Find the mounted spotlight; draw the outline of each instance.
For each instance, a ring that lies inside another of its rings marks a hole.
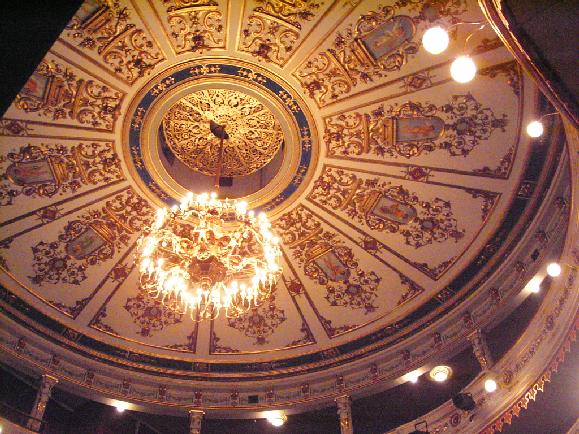
[[[539,276],[534,276],[527,284],[525,287],[528,291],[535,294],[540,292],[541,290],[541,284],[543,279]]]
[[[267,412],[266,418],[270,424],[274,426],[275,427],[279,427],[283,425],[287,420],[287,416],[281,412],[275,411],[269,411],[271,412]]]
[[[547,274],[552,277],[558,277],[561,273],[562,269],[560,265],[559,264],[554,262],[555,263],[550,263],[547,267]]]
[[[529,136],[533,138],[537,138],[541,136],[544,132],[544,128],[542,122],[539,120],[535,120],[530,122],[527,126],[526,131]]]
[[[453,403],[458,409],[466,411],[471,411],[477,406],[471,394],[469,393],[459,393],[452,398]]]
[[[410,434],[430,434],[430,432],[428,430],[428,426],[426,421],[422,421],[415,424],[415,430],[409,433]]]
[[[542,121],[545,117],[558,115],[557,111],[552,113],[545,114],[538,119],[532,121],[527,124],[526,131],[528,136],[532,138],[537,138],[541,136],[544,132],[544,126]]]
[[[431,379],[437,382],[443,382],[450,378],[452,374],[452,369],[448,366],[442,365],[438,365],[440,366],[435,366],[430,372],[429,374]]]
[[[128,408],[128,403],[120,401],[118,401],[115,405],[117,412],[122,413]]]

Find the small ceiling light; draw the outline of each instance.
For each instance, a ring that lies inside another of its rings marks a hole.
[[[407,380],[412,383],[417,383],[420,376],[421,375],[420,372],[416,371],[412,371],[406,375]]]
[[[547,274],[552,277],[558,277],[561,273],[561,266],[557,263],[550,263],[547,267]]]
[[[271,411],[266,416],[266,418],[270,424],[276,427],[279,427],[283,425],[287,420],[287,416],[281,412]]]
[[[430,377],[435,381],[439,382],[443,382],[447,380],[451,375],[452,373],[452,369],[447,366],[441,365],[433,368],[430,372]]]
[[[446,50],[449,44],[449,36],[446,30],[441,27],[437,26],[428,29],[424,34],[422,38],[422,44],[426,51],[432,54],[439,54]]]
[[[540,278],[534,277],[535,278],[531,279],[527,285],[528,290],[532,293],[539,293],[541,289],[541,285],[540,287],[541,282]]]
[[[450,70],[451,75],[454,80],[460,83],[466,83],[472,81],[476,74],[477,69],[475,64],[471,57],[464,55],[458,57],[452,62]]]
[[[484,386],[485,390],[489,393],[492,393],[496,391],[497,389],[497,384],[495,380],[491,378],[490,378],[485,381]]]
[[[128,407],[128,404],[125,402],[120,401],[115,404],[115,405],[117,412],[121,413],[125,411]]]
[[[529,136],[533,138],[537,138],[541,136],[544,132],[544,128],[542,122],[538,120],[534,120],[527,125],[526,131]]]

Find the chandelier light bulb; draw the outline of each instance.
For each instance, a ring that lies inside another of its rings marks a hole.
[[[435,55],[444,52],[447,48],[449,44],[449,36],[446,30],[441,27],[437,26],[428,29],[424,34],[422,38],[422,44],[426,51],[430,53]]]
[[[465,83],[469,82],[473,80],[477,72],[477,68],[474,62],[471,57],[464,55],[458,57],[452,62],[450,70],[451,77],[457,82],[461,83]]]
[[[534,120],[527,125],[526,131],[529,136],[533,138],[537,138],[541,136],[544,132],[544,128],[542,122],[538,120]]]
[[[562,270],[560,265],[557,263],[550,263],[547,267],[547,274],[552,277],[558,277],[561,273]]]
[[[199,195],[187,194],[181,202],[180,206],[157,211],[154,221],[144,232],[138,242],[137,259],[140,275],[140,285],[148,294],[179,315],[189,313],[193,320],[216,319],[222,310],[228,318],[236,317],[259,305],[269,298],[273,287],[282,271],[279,263],[281,255],[279,240],[271,231],[271,225],[265,213],[255,216],[253,211],[248,211],[246,202],[218,199],[216,194],[203,193]]]

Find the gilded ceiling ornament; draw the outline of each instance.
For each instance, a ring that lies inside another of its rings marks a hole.
[[[74,193],[83,186],[90,185],[106,184],[124,178],[121,171],[119,158],[114,151],[112,143],[104,142],[96,142],[88,144],[81,143],[71,147],[59,144],[24,145],[16,152],[11,152],[6,155],[0,155],[0,164],[4,170],[0,175],[0,206],[6,206],[14,204],[17,197],[21,196],[36,197],[51,197],[57,194]]]
[[[364,309],[366,314],[376,310],[375,301],[377,297],[377,292],[381,279],[374,271],[366,271],[361,268],[351,248],[345,245],[337,234],[324,230],[320,222],[304,206],[299,206],[289,213],[285,214],[274,222],[274,228],[281,236],[285,247],[292,251],[292,256],[299,265],[303,267],[305,275],[317,283],[325,287],[326,291],[325,298],[331,306],[341,306],[353,309]]]
[[[120,7],[116,1],[112,6],[93,1],[86,1],[67,26],[65,30],[65,38],[69,39],[72,44],[76,43],[82,50],[95,51],[103,61],[106,67],[123,80],[130,83],[149,73],[157,63],[165,59],[152,38],[148,35],[131,20],[132,11],[125,7]]]
[[[177,158],[190,168],[209,176],[215,175],[218,163],[219,139],[210,132],[210,121],[226,127],[229,139],[224,142],[222,176],[244,176],[255,172],[269,163],[275,156],[279,150],[283,141],[283,133],[279,124],[270,110],[256,99],[238,91],[223,89],[209,89],[195,92],[179,100],[163,117],[163,131],[168,145]]]
[[[12,119],[2,118],[0,121],[0,136],[28,136],[34,129],[25,121]]]
[[[497,167],[493,169],[487,166],[485,166],[479,169],[474,169],[473,172],[482,175],[491,177],[504,178],[504,179],[508,178],[514,157],[515,156],[516,146],[514,145],[509,148],[505,154],[501,159]]]
[[[53,120],[70,119],[83,125],[112,130],[120,112],[120,105],[123,95],[105,85],[98,82],[77,77],[75,72],[52,60],[43,60],[16,97],[13,104],[18,109],[28,112],[37,112],[39,117],[45,117]]]
[[[481,69],[478,73],[481,76],[487,76],[490,78],[494,78],[500,75],[504,75],[507,79],[507,83],[512,89],[515,95],[520,96],[522,87],[522,73],[520,65],[515,61],[510,61]]]
[[[130,189],[110,199],[100,208],[88,211],[77,219],[68,222],[58,236],[57,240],[48,242],[41,241],[32,247],[33,261],[32,267],[34,275],[28,277],[36,285],[41,286],[45,283],[55,284],[64,283],[79,285],[87,278],[87,269],[113,258],[115,254],[129,245],[134,234],[139,232],[145,224],[149,223],[152,211],[148,203]]]
[[[321,107],[350,92],[361,83],[368,83],[387,76],[391,72],[400,70],[419,49],[419,43],[415,42],[417,31],[422,31],[433,21],[443,19],[450,23],[457,20],[457,16],[466,11],[465,0],[443,0],[434,4],[401,0],[390,6],[382,6],[361,16],[356,23],[336,32],[331,46],[325,50],[314,55],[304,62],[296,72],[296,76],[307,93]],[[405,13],[412,12],[412,16],[403,14],[400,8],[406,8]]]
[[[188,52],[195,52],[202,53],[208,49],[221,48],[225,48],[225,31],[223,13],[216,0],[163,0],[163,4],[166,6],[166,22],[170,29],[169,38],[174,48],[177,53]]]
[[[399,185],[394,185],[379,178],[361,178],[349,170],[326,167],[323,173],[314,183],[314,188],[309,196],[310,200],[322,207],[343,211],[346,215],[376,231],[391,233],[399,233],[404,239],[406,244],[418,248],[437,242],[443,242],[449,239],[459,240],[463,238],[465,231],[459,228],[456,220],[453,215],[451,202],[437,197],[431,201],[421,201],[418,195]]]
[[[301,21],[311,21],[317,11],[323,3],[312,0],[256,0],[259,5],[253,9],[242,32],[238,50],[251,53],[261,59],[275,63],[279,65],[284,65],[294,49],[299,38],[302,28]]]
[[[133,321],[138,328],[137,333],[143,337],[147,338],[152,336],[154,332],[160,331],[168,326],[182,322],[183,315],[177,313],[168,306],[163,304],[160,300],[155,299],[148,296],[146,291],[141,291],[134,297],[127,298],[124,308],[130,315]]]
[[[494,130],[499,129],[504,132],[507,124],[507,114],[497,118],[491,108],[482,106],[471,94],[453,95],[448,103],[438,106],[433,104],[408,102],[400,105],[380,105],[368,112],[351,111],[325,118],[324,140],[329,156],[354,157],[371,154],[379,158],[396,158],[403,157],[408,159],[437,150],[444,150],[452,156],[468,157],[469,153],[483,142],[489,139]]]
[[[270,300],[251,310],[245,314],[235,318],[227,318],[228,326],[244,333],[245,336],[255,339],[254,345],[264,345],[268,343],[267,337],[273,334],[275,331],[286,319],[285,311],[276,306],[275,299],[275,294],[273,291]]]

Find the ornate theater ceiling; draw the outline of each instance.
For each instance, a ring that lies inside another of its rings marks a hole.
[[[470,27],[453,27],[450,50],[438,57],[425,52],[419,41],[428,26],[483,19],[476,1],[343,1],[123,0],[108,7],[89,0],[81,7],[0,121],[0,256],[9,315],[62,349],[70,382],[148,402],[221,408],[250,403],[254,393],[263,404],[329,396],[348,370],[358,369],[361,384],[385,372],[402,372],[415,357],[433,356],[443,343],[456,342],[464,335],[461,306],[475,300],[481,322],[502,294],[481,288],[475,277],[493,263],[504,239],[515,235],[513,222],[530,217],[523,207],[540,182],[526,182],[533,147],[520,126],[539,110],[538,92],[490,29],[478,32],[463,46]],[[172,312],[140,291],[133,257],[136,240],[158,206],[171,205],[189,190],[199,193],[211,189],[219,140],[210,134],[210,122],[224,123],[230,137],[225,143],[222,195],[245,198],[253,208],[266,211],[283,242],[283,274],[270,301],[239,318],[202,322]],[[458,84],[449,77],[450,61],[464,49],[472,53],[480,72],[470,84]]]

